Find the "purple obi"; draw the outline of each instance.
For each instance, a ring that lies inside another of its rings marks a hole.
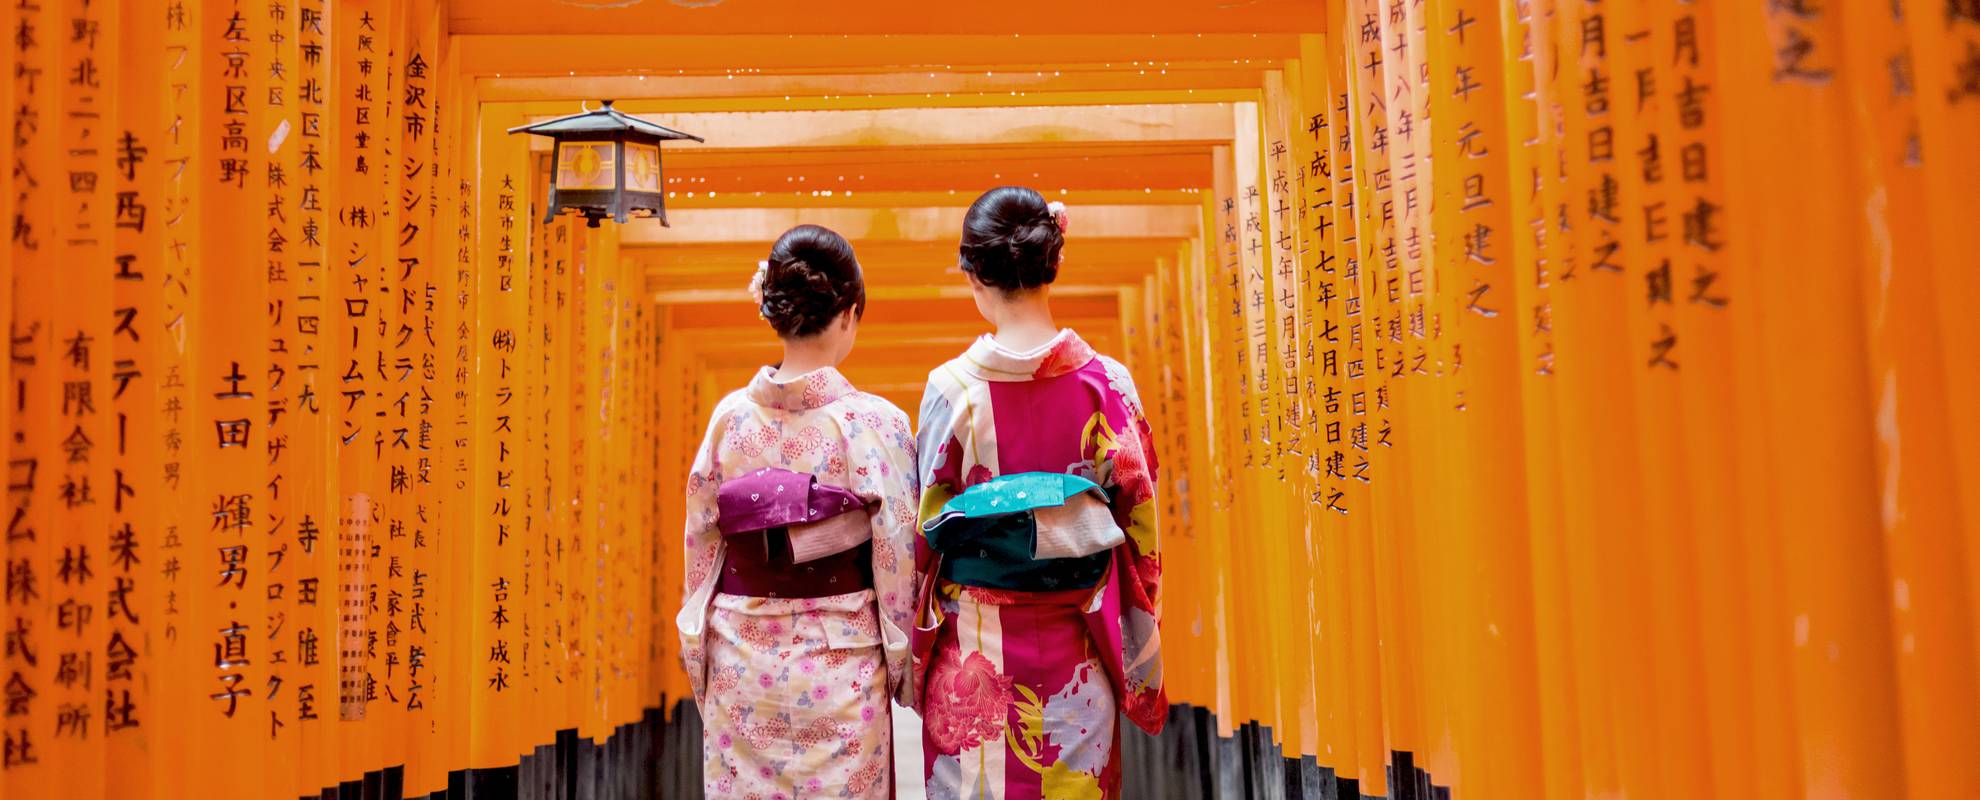
[[[724,482],[719,491],[717,528],[723,533],[727,554],[717,591],[725,594],[774,598],[813,598],[844,594],[872,588],[870,513],[866,502],[847,489],[819,484],[815,475],[766,467]]]

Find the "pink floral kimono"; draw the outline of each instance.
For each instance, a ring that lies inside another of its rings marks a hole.
[[[1148,732],[1159,732],[1167,712],[1159,645],[1160,561],[1154,502],[1156,467],[1151,435],[1132,380],[1121,363],[1097,354],[1070,329],[1029,354],[1012,352],[985,335],[958,358],[932,371],[921,411],[919,436],[924,532],[932,531],[957,496],[1000,477],[1042,472],[1079,475],[1102,488],[1124,539],[1098,554],[1098,584],[1043,592],[965,585],[955,562],[984,561],[977,552],[937,553],[926,534],[917,544],[919,589],[915,636],[915,675],[924,727],[924,763],[929,799],[1117,798],[1121,776],[1117,711]]]
[[[879,397],[858,392],[838,371],[826,368],[780,383],[767,366],[744,388],[721,400],[688,478],[685,541],[685,601],[677,619],[683,662],[704,720],[704,784],[710,798],[891,798],[892,790],[890,698],[908,699],[913,593],[911,548],[916,537],[917,477],[913,442],[904,412]]]

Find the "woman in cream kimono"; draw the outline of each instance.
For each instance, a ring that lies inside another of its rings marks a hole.
[[[1121,775],[1117,713],[1151,733],[1159,731],[1167,713],[1159,646],[1160,566],[1154,507],[1156,468],[1152,440],[1133,382],[1122,364],[1095,353],[1075,332],[1055,326],[1046,297],[1059,265],[1066,215],[1030,189],[1001,187],[976,200],[965,220],[960,256],[980,310],[996,329],[931,374],[921,410],[919,439],[924,538],[917,550],[921,580],[914,642],[929,800],[1099,800],[1118,797]]]
[[[903,412],[879,397],[859,392],[835,368],[851,349],[864,303],[863,281],[850,247],[840,235],[816,226],[799,226],[781,237],[751,285],[763,316],[783,339],[785,358],[718,403],[687,482],[684,603],[678,617],[683,662],[704,720],[704,784],[710,798],[888,798],[892,796],[891,699],[908,700],[913,548],[917,498],[914,446]]]

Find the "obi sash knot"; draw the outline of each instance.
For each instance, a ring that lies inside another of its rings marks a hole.
[[[943,511],[923,526],[929,547],[942,555],[942,577],[962,585],[996,589],[1042,592],[1092,587],[1105,577],[1111,550],[1125,541],[1125,535],[1113,518],[1106,492],[1091,481],[1076,475],[1032,472],[1001,476],[970,488],[945,504]]]
[[[717,528],[722,532],[728,552],[719,589],[722,593],[758,597],[805,598],[842,594],[873,587],[870,554],[871,525],[869,505],[850,490],[818,483],[815,475],[766,467],[724,482],[719,491]]]

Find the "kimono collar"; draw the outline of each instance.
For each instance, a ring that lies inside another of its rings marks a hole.
[[[965,351],[964,358],[971,371],[984,380],[1006,382],[1019,382],[1060,376],[1084,367],[1096,357],[1095,351],[1071,329],[1062,330],[1046,344],[1027,352],[1014,351],[997,342],[990,334],[982,335]]]
[[[776,367],[764,366],[746,388],[748,398],[760,406],[793,411],[817,409],[856,392],[854,386],[835,368],[823,367],[786,381],[779,381],[774,378]]]

